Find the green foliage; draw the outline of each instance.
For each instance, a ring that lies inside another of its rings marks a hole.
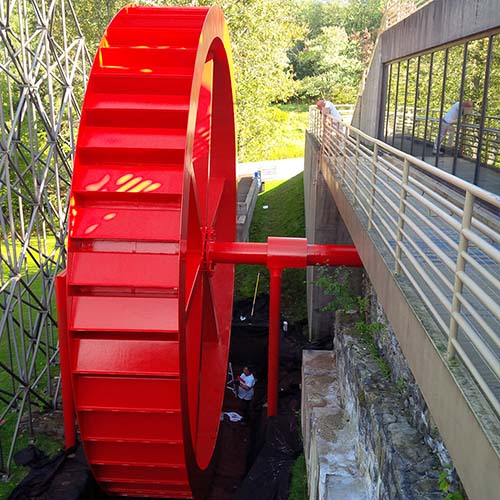
[[[338,103],[353,103],[356,98],[363,69],[369,62],[377,32],[380,25],[383,1],[379,0],[367,0],[329,1],[310,0],[304,3],[298,18],[308,27],[308,35],[303,39],[298,41],[295,46],[288,54],[297,79],[297,98],[311,101],[320,97],[327,98]]]
[[[396,383],[396,385],[398,389],[401,393],[404,393],[406,390],[408,386],[407,382],[404,378],[400,377],[399,377]]]
[[[236,93],[236,112],[238,153],[240,161],[258,158],[263,151],[264,140],[274,131],[273,110],[268,106],[275,102],[284,102],[294,95],[295,86],[287,55],[288,51],[299,37],[303,36],[303,30],[297,19],[297,12],[295,0],[247,0],[243,2],[236,0],[158,0],[138,2],[149,5],[168,6],[204,6],[219,5],[223,10],[228,24],[233,58]],[[96,50],[105,29],[114,14],[123,6],[129,4],[129,0],[84,0],[76,3],[76,10],[80,20],[83,32],[92,53]]]
[[[321,33],[315,38],[306,41],[304,49],[297,56],[295,68],[298,78],[302,77],[298,91],[299,97],[313,99],[323,96],[327,96],[335,102],[353,102],[356,94],[363,68],[360,58],[360,46],[349,38],[346,31],[343,27],[331,26],[322,27]]]
[[[442,492],[446,494],[445,500],[464,500],[462,494],[456,491],[451,491],[451,482],[449,476],[451,465],[448,465],[439,475],[438,481],[439,487]]]
[[[72,2],[88,48],[92,55],[95,53],[102,37],[109,23],[115,14],[124,6],[130,4],[129,0],[80,0],[77,2]]]
[[[360,313],[366,313],[368,306],[368,298],[352,294],[349,288],[349,283],[351,276],[350,270],[343,268],[334,268],[333,275],[331,270],[322,269],[316,283],[323,291],[327,295],[331,296],[331,300],[323,309],[323,311],[336,311],[338,310],[346,312],[351,311]],[[389,380],[391,371],[389,366],[385,359],[380,355],[374,339],[374,334],[382,330],[383,324],[378,322],[368,323],[363,320],[359,320],[355,326],[361,340],[367,347],[382,373],[385,378]]]
[[[356,324],[356,329],[362,341],[369,350],[371,354],[382,374],[386,379],[390,379],[391,370],[389,365],[385,359],[380,355],[374,339],[374,334],[381,330],[383,326],[382,324],[377,322],[373,323],[367,323],[364,321],[358,321]]]
[[[348,268],[342,267],[338,267],[332,269],[322,268],[319,273],[319,277],[315,282],[323,291],[327,295],[331,296],[331,300],[323,309],[323,311],[336,311],[338,310],[346,312],[350,311],[365,312],[367,305],[367,299],[356,295],[351,292],[349,284],[351,279],[352,273]]]
[[[307,474],[304,454],[301,454],[296,460],[293,465],[291,475],[291,481],[288,500],[308,500],[307,485]]]
[[[199,6],[219,5],[223,9],[229,28],[234,66],[234,74],[236,90],[236,104],[238,156],[240,161],[247,161],[256,157],[262,152],[262,145],[274,129],[273,112],[269,105],[274,102],[286,102],[294,93],[294,83],[287,56],[288,51],[303,32],[296,19],[296,6],[294,0],[247,0],[243,2],[236,0],[200,0],[195,4]],[[157,4],[186,5],[185,1],[165,1]]]
[[[304,153],[304,149],[305,131],[308,124],[309,114],[307,105],[299,105],[284,104],[280,105],[274,105],[269,108],[270,117],[273,127],[267,136],[254,139],[251,149],[247,150],[246,160],[250,161],[271,160],[302,157]]]
[[[255,242],[266,242],[269,236],[305,237],[305,225],[303,183],[303,175],[302,173],[288,180],[278,183],[266,183],[266,191],[259,195],[255,209],[250,230],[249,240]],[[283,315],[293,321],[302,321],[307,317],[306,302],[306,286],[305,269],[284,269],[282,276],[282,298],[281,307]],[[235,300],[253,297],[257,276],[260,271],[260,274],[258,293],[269,293],[269,278],[266,266],[244,265],[237,265],[236,269],[235,288]]]

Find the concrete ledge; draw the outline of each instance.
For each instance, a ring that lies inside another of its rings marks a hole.
[[[259,192],[258,185],[258,180],[253,177],[247,192],[242,192],[240,187],[245,184],[239,181],[238,188],[238,198],[244,201],[238,201],[237,208],[237,225],[236,223],[237,235],[236,240],[240,242],[244,242],[248,241],[249,235],[249,230]]]
[[[332,351],[303,351],[302,392],[302,424],[304,448],[308,475],[309,500],[341,499],[346,500],[364,500],[368,498],[368,481],[360,475],[356,460],[356,431],[340,405],[339,385]]]

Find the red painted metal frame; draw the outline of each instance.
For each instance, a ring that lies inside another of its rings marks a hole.
[[[307,244],[306,239],[270,238],[267,243],[235,243],[236,197],[233,92],[228,32],[220,9],[127,7],[114,18],[101,42],[91,72],[82,111],[71,192],[67,271],[56,278],[66,447],[76,444],[75,415],[88,462],[99,484],[112,495],[170,498],[203,498],[211,476],[212,460],[224,394],[231,322],[235,263],[266,263],[271,271],[268,410],[270,417],[278,413],[279,308],[282,268],[312,265],[362,265],[354,247]]]
[[[268,243],[213,242],[209,244],[207,258],[209,263],[213,266],[217,263],[230,263],[263,264],[267,265],[270,271],[269,339],[268,366],[268,416],[276,416],[278,412],[278,395],[280,320],[281,275],[283,268],[302,268],[308,265],[320,265],[362,267],[362,263],[355,247],[343,245],[316,245],[308,244],[306,239],[300,238],[268,237]]]

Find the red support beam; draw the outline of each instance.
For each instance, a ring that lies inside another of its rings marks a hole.
[[[307,244],[306,239],[298,238],[270,237],[267,243],[217,242],[209,242],[208,259],[210,264],[222,263],[243,264],[262,264],[269,265],[270,258],[280,262],[282,268],[293,267],[303,267],[311,265],[320,265],[362,267],[362,263],[355,246],[351,245],[325,245]],[[303,255],[289,251],[294,247],[298,252],[299,247],[303,249]]]
[[[281,287],[281,280],[282,268],[270,268],[270,293],[269,316],[268,362],[268,407],[267,412],[269,417],[278,415],[278,396],[279,374],[279,359],[280,337],[280,309]]]
[[[73,448],[76,444],[75,410],[71,378],[71,370],[69,342],[69,337],[67,325],[67,272],[65,270],[56,276],[55,284],[56,288],[56,298],[60,361],[61,383],[65,445],[65,449]]]

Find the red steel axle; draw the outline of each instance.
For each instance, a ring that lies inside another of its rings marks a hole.
[[[213,242],[209,244],[207,259],[209,266],[218,263],[245,264],[266,264],[270,271],[269,337],[268,350],[268,416],[276,416],[278,412],[278,386],[279,364],[281,275],[283,268],[301,268],[311,265],[324,265],[362,267],[362,263],[355,246],[335,245],[318,245],[308,244],[306,238],[269,237],[266,243]]]

